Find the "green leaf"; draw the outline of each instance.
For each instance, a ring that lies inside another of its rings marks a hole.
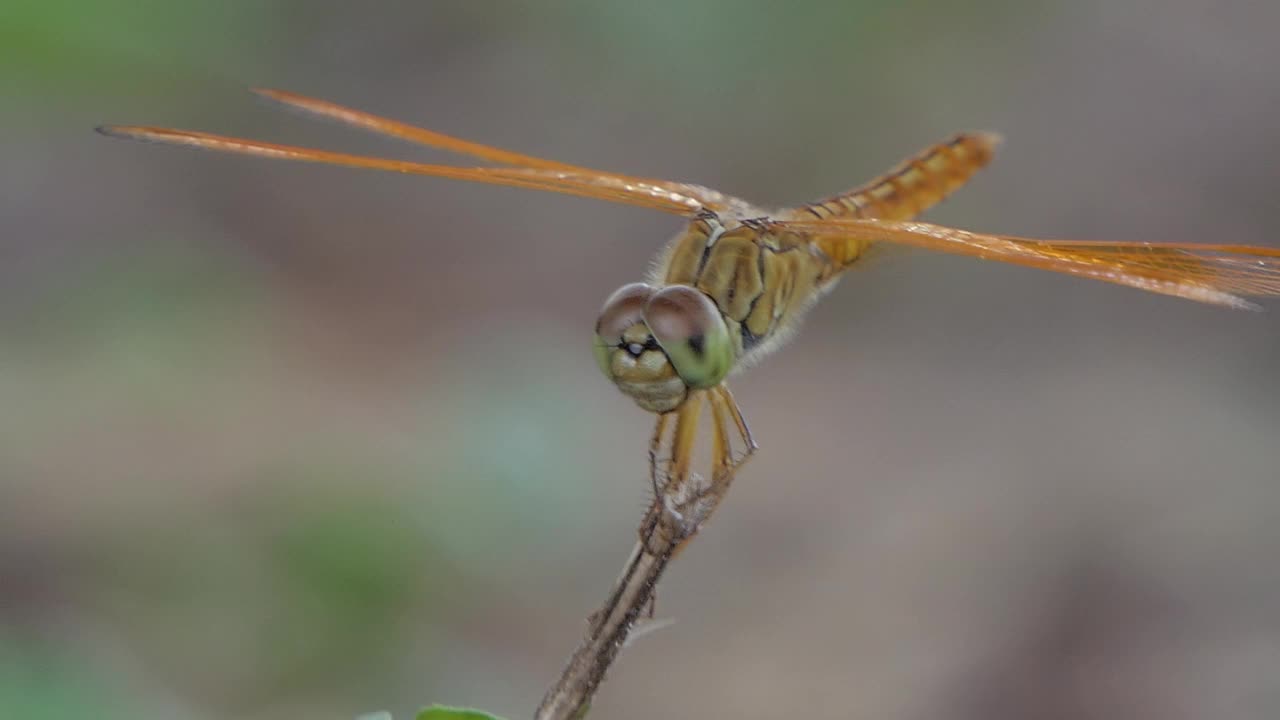
[[[496,716],[480,711],[472,709],[450,707],[438,705],[433,705],[417,713],[416,720],[503,720]]]

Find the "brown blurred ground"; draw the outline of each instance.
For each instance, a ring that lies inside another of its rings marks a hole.
[[[978,229],[1045,236],[1276,244],[1280,218],[1280,54],[1276,3],[1119,0],[960,3],[562,2],[345,3],[319,0],[247,4],[19,0],[0,9],[0,707],[1,718],[345,718],[384,707],[403,717],[428,700],[475,705],[516,718],[529,714],[628,550],[644,498],[643,448],[650,421],[599,377],[586,346],[595,310],[611,289],[638,276],[677,223],[660,215],[557,196],[222,157],[112,142],[89,131],[101,121],[170,124],[409,158],[435,155],[261,108],[242,89],[277,85],[525,152],[628,173],[696,180],[768,204],[800,201],[854,184],[957,128],[998,129],[1008,138],[998,163],[930,219]],[[626,650],[592,717],[1069,718],[1275,718],[1280,711],[1280,322],[1275,314],[1233,313],[1095,284],[950,258],[890,252],[819,305],[790,347],[734,384],[763,447],[711,528],[673,569],[658,608],[680,622]]]

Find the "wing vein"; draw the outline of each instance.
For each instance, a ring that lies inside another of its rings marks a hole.
[[[808,235],[817,247],[839,258],[841,248],[848,243],[881,243],[898,244],[1081,276],[1196,301],[1247,309],[1258,308],[1244,297],[1280,296],[1280,249],[1256,246],[1217,244],[1044,240],[972,232],[920,222],[903,222],[867,219],[775,220],[775,227]]]

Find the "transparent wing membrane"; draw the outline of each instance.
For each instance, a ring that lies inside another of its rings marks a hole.
[[[383,135],[397,138],[421,145],[469,156],[497,164],[530,168],[552,169],[599,175],[610,174],[475,143],[343,106],[330,102],[280,90],[254,87],[253,92],[259,96],[290,108],[304,111],[309,114]]]
[[[868,245],[904,245],[1086,277],[1193,300],[1241,308],[1256,307],[1245,298],[1280,295],[1280,249],[1221,244],[1109,242],[1042,240],[970,232],[907,219],[956,188],[989,161],[998,139],[989,133],[965,133],[923,151],[875,181],[819,202],[783,211],[772,219],[745,201],[702,186],[599,171],[479,144],[320,100],[278,90],[258,89],[255,93],[274,102],[319,117],[437,149],[475,157],[498,167],[462,167],[369,157],[184,130],[141,126],[105,126],[98,130],[112,136],[229,153],[428,176],[551,192],[610,201],[687,217],[710,211],[721,214],[727,222],[756,218],[760,230],[800,235],[826,254],[838,271],[858,260]]]
[[[321,100],[281,90],[254,88],[253,93],[280,105],[343,124],[441,150],[474,157],[507,168],[463,168],[371,158],[216,135],[202,132],[138,126],[106,126],[98,129],[110,136],[243,154],[433,176],[484,183],[537,189],[630,204],[680,215],[692,215],[704,210],[750,214],[751,206],[743,200],[695,184],[643,178],[585,168],[480,144]]]
[[[1280,296],[1280,248],[1217,244],[1041,240],[971,232],[926,223],[852,219],[831,219],[808,221],[777,221],[770,224],[780,229],[809,234],[817,247],[837,257],[848,244],[884,243],[904,245],[1075,275],[1193,300],[1239,308],[1257,308],[1246,297]]]
[[[489,184],[534,189],[605,200],[647,208],[682,216],[691,216],[703,210],[704,205],[692,197],[638,180],[634,181],[568,170],[537,168],[469,168],[376,158],[218,135],[204,132],[140,126],[106,126],[98,128],[101,133],[115,137],[275,159],[282,159],[445,178]]]

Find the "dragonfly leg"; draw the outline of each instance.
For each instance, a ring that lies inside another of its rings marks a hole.
[[[651,477],[655,494],[651,523],[646,523],[642,535],[653,529],[660,530],[661,539],[675,542],[678,548],[699,530],[722,500],[737,471],[750,457],[757,446],[731,394],[723,385],[692,396],[674,413],[674,424],[665,415],[659,417],[650,445],[649,454]],[[703,401],[709,405],[712,417],[711,436],[711,472],[705,476],[690,469]],[[669,440],[671,449],[669,459],[663,460],[659,451]],[[741,451],[734,447],[738,444],[742,445]]]
[[[693,454],[705,392],[694,393],[676,410],[658,417],[649,447],[651,481],[655,496],[650,512],[640,530],[642,542],[651,543],[654,551],[665,544],[680,543],[696,531],[697,522],[690,513],[689,501],[698,494],[698,487],[705,484],[699,474],[691,471]],[[670,444],[669,454],[664,458],[661,453],[663,446]]]
[[[704,521],[722,500],[737,472],[753,454],[757,446],[733,397],[726,386],[722,384],[708,392],[708,400],[714,419],[712,441],[712,470],[710,484],[698,493],[698,499],[708,504],[700,513]],[[735,457],[735,452],[729,429],[731,424],[735,427],[744,446],[739,457]]]
[[[741,467],[754,453],[759,447],[755,441],[753,436],[737,403],[727,385],[723,383],[712,390],[713,397],[717,396],[725,409],[729,414],[738,432],[739,437],[743,444],[743,449],[740,456],[733,464],[734,471]]]
[[[672,413],[663,413],[658,416],[650,442],[648,453],[651,480],[654,502],[662,496],[662,486],[665,484],[667,473],[660,469],[660,464],[670,464],[670,459],[662,460],[659,455],[669,421]]]

